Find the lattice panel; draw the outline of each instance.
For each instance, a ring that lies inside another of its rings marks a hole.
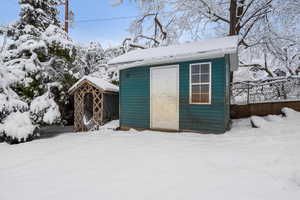
[[[75,91],[74,98],[74,110],[75,108],[74,115],[74,129],[76,132],[83,131],[88,131],[88,129],[84,124],[83,120],[84,112],[84,98],[85,94],[90,93],[93,95],[93,116],[91,120],[92,120],[92,127],[100,126],[103,125],[103,92],[86,82],[85,82]]]

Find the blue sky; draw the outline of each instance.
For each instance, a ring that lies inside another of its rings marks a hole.
[[[111,7],[108,3],[116,0],[69,0],[71,9],[75,14],[75,22],[74,27],[70,29],[70,34],[74,41],[82,44],[86,43],[90,41],[98,41],[105,47],[112,46],[120,43],[125,37],[129,35],[127,29],[130,23],[134,19],[127,19],[106,21],[88,22],[80,22],[80,20],[99,19],[116,17],[135,16],[138,14],[138,10],[136,4],[127,0],[125,0],[125,3],[119,6],[115,7]],[[6,24],[12,22],[18,18],[19,9],[18,0],[0,0],[0,14],[0,25]],[[61,20],[63,17],[63,7],[60,8],[61,12],[60,14]]]

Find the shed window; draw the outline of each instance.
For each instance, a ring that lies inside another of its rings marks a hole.
[[[190,67],[190,103],[193,104],[210,104],[211,102],[211,63],[199,63],[195,64],[191,64]]]

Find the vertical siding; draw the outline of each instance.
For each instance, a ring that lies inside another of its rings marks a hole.
[[[224,123],[225,121],[225,127],[227,130],[230,129],[230,94],[231,96],[230,89],[230,57],[231,56],[227,55],[225,57],[225,67],[226,65],[225,71],[226,69],[225,82],[226,82],[224,90],[225,90],[225,118]]]
[[[150,78],[149,67],[140,67],[134,68],[129,69],[121,70],[120,75],[120,126],[127,126],[141,128],[150,128]]]
[[[189,130],[195,130],[199,131],[212,132],[216,133],[225,132],[225,89],[226,86],[225,81],[226,72],[225,59],[223,58],[219,58],[215,59],[203,60],[192,62],[181,63],[180,68],[180,129]],[[200,62],[212,62],[212,85],[211,104],[189,104],[189,67],[190,63],[197,63]]]
[[[179,64],[180,68],[180,75],[179,79],[180,89],[179,94],[180,92],[179,128],[182,130],[191,130],[218,133],[225,131],[227,122],[226,123],[227,109],[225,112],[226,96],[226,67],[225,58],[219,58],[215,59],[208,59],[189,62],[175,63],[171,63],[167,65],[175,64]],[[126,126],[144,128],[150,128],[150,69],[149,65],[144,67],[140,67],[122,70],[120,73],[120,126]],[[189,104],[189,64],[200,62],[212,62],[212,104],[208,105],[201,105]]]

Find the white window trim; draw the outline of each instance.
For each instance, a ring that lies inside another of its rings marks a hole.
[[[193,63],[189,65],[189,104],[204,105],[209,105],[211,104],[212,88],[212,66],[211,62],[204,62],[200,63]],[[207,103],[193,103],[192,100],[192,66],[195,65],[202,65],[204,64],[209,64],[209,72],[210,70],[209,79],[209,102]]]

